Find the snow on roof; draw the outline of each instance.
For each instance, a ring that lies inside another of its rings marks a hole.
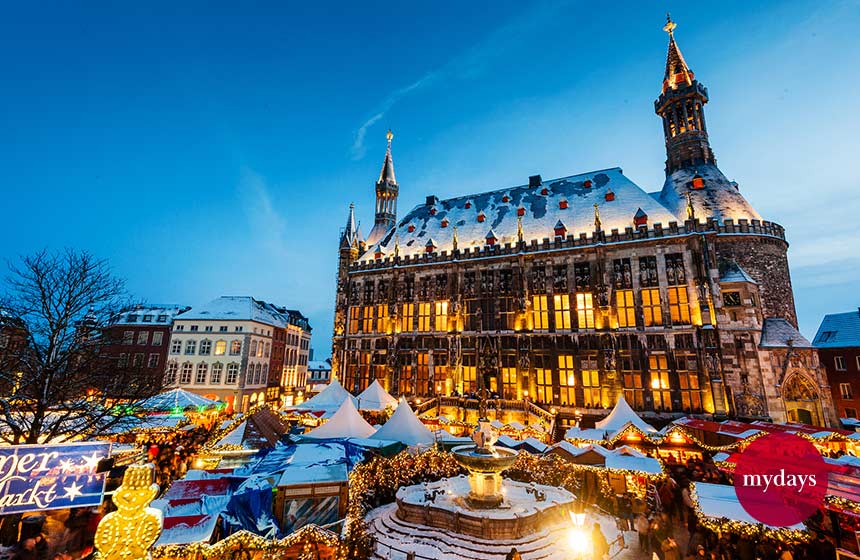
[[[347,438],[351,437],[362,438],[368,438],[374,435],[375,430],[370,424],[365,421],[356,408],[352,398],[344,400],[342,404],[327,422],[304,435],[304,437],[320,439],[331,438]]]
[[[658,460],[644,455],[625,446],[625,448],[616,449],[608,454],[605,459],[605,467],[609,469],[618,470],[629,470],[658,475],[663,473],[662,466]]]
[[[161,510],[165,518],[170,517],[196,515],[219,515],[226,507],[230,500],[230,494],[212,496],[204,495],[199,498],[188,498],[168,500],[164,499],[152,500],[151,507]]]
[[[356,397],[358,404],[358,409],[363,410],[380,411],[388,407],[397,407],[398,402],[396,398],[390,395],[382,386],[376,378],[369,386]]]
[[[321,361],[313,360],[308,362],[307,370],[312,370],[321,371],[319,370],[327,371],[331,371],[331,365],[325,361]]]
[[[763,323],[760,346],[763,347],[788,347],[789,340],[794,348],[813,348],[812,344],[790,323],[786,320],[782,318],[765,318]]]
[[[860,310],[855,310],[850,312],[831,314],[825,316],[814,338],[813,343],[816,348],[838,348],[855,347],[860,346]]]
[[[739,265],[734,260],[724,259],[719,261],[720,282],[743,282],[757,284],[753,278]]]
[[[141,402],[138,406],[144,410],[153,411],[168,411],[178,409],[182,410],[189,406],[194,407],[202,406],[206,407],[215,405],[216,401],[211,400],[186,390],[177,387],[177,388],[167,390]]]
[[[607,434],[606,430],[601,429],[592,428],[582,429],[577,426],[572,426],[565,434],[565,438],[586,441],[605,441]]]
[[[423,253],[428,237],[437,243],[437,251],[453,251],[454,227],[457,227],[458,249],[486,246],[488,231],[492,231],[500,244],[517,242],[518,220],[518,208],[523,207],[522,224],[525,242],[555,238],[554,226],[558,220],[562,220],[570,234],[594,232],[594,204],[598,204],[603,231],[615,229],[622,231],[627,227],[633,227],[633,218],[639,207],[647,214],[650,222],[660,222],[666,225],[672,221],[683,222],[686,209],[674,215],[624,175],[618,167],[545,181],[538,188],[524,185],[464,196],[417,206],[404,216],[378,243],[391,255],[397,241],[402,256]],[[374,261],[374,251],[372,247],[359,260]],[[615,194],[615,200],[606,201],[605,195],[610,187]],[[569,202],[565,209],[558,203],[563,199]],[[486,218],[482,223],[477,220],[482,212]],[[449,225],[443,228],[443,219]]]
[[[189,515],[185,516],[164,517],[162,531],[155,545],[186,544],[202,542],[207,543],[211,540],[218,521],[218,515]]]
[[[518,449],[521,443],[520,441],[515,439],[510,436],[506,435],[500,435],[494,444],[499,446],[504,447],[511,449]]]
[[[586,453],[593,452],[605,457],[611,452],[600,445],[589,445],[582,447],[577,446],[565,440],[563,440],[549,447],[550,450],[560,449],[574,457],[582,455]]]
[[[337,379],[332,379],[331,383],[322,391],[307,401],[295,406],[287,408],[298,409],[304,409],[330,411],[335,411],[342,405],[344,401],[349,400],[355,405],[357,404],[356,398],[349,393],[340,383]]]
[[[595,423],[596,428],[610,432],[617,432],[625,428],[628,424],[636,427],[645,433],[658,432],[655,428],[640,418],[636,413],[629,405],[623,395],[621,395],[612,411],[603,419]]]
[[[739,502],[733,486],[715,484],[699,482],[695,482],[694,486],[698,499],[699,509],[704,516],[715,519],[725,518],[738,521],[752,525],[757,525],[761,522],[752,517]],[[795,530],[805,530],[805,526],[801,523],[788,527]]]
[[[398,441],[408,446],[423,445],[431,445],[436,442],[434,435],[418,418],[405,400],[402,398],[391,417],[382,428],[372,435],[371,439],[381,440]]]
[[[232,494],[232,487],[230,479],[223,477],[217,478],[208,478],[192,480],[183,479],[175,481],[168,489],[162,498],[169,501],[187,499],[201,500],[203,496],[220,496]]]
[[[708,218],[712,218],[719,222],[729,219],[761,220],[761,216],[752,207],[741,194],[733,183],[726,178],[715,164],[702,164],[697,166],[680,169],[674,172],[666,178],[662,191],[656,197],[664,207],[681,221],[685,220],[688,203],[687,195],[690,194],[696,218],[703,222]],[[691,190],[692,179],[697,175],[704,179],[704,188],[697,190]]]
[[[253,321],[277,327],[285,327],[289,322],[289,313],[287,309],[267,302],[255,299],[249,296],[221,296],[201,306],[194,307],[176,320],[226,320]]]
[[[548,449],[547,445],[541,441],[533,437],[529,437],[521,442],[521,448],[538,454],[543,453]]]
[[[247,424],[247,420],[244,420],[216,443],[214,447],[228,446],[238,446],[242,444],[244,434]]]
[[[186,306],[174,304],[140,304],[123,310],[116,315],[111,322],[112,325],[147,325],[151,324],[156,326],[161,325],[166,326],[173,322],[174,317],[191,309],[190,306]]]
[[[335,464],[319,464],[303,466],[300,468],[287,468],[283,473],[277,485],[282,486],[300,485],[324,482],[344,482],[348,480],[348,470],[346,465],[341,463]]]

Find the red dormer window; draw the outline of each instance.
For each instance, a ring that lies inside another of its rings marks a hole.
[[[437,213],[437,209],[435,207],[431,207],[429,211],[430,215],[435,215]]]
[[[647,214],[640,208],[639,208],[634,216],[633,223],[634,221],[634,226],[639,227],[647,224],[648,218]]]
[[[436,248],[435,244],[434,244],[431,239],[425,246],[425,252],[430,253],[434,252]]]
[[[586,188],[591,188],[593,183],[592,182],[590,179],[588,179],[584,181],[583,186]]]
[[[487,245],[495,245],[495,244],[497,240],[494,234],[493,235],[492,233],[487,236],[486,241]]]
[[[521,217],[525,215],[525,208],[521,206],[517,208],[517,215]]]
[[[698,174],[693,177],[691,184],[694,190],[698,190],[703,189],[705,185],[704,178]]]
[[[467,201],[465,204],[465,208],[468,209],[470,209],[472,205],[471,201]]]
[[[508,195],[504,195],[502,198],[502,202],[504,203],[508,203],[510,201],[510,197]]]
[[[380,251],[376,251],[374,255],[374,258],[378,260],[383,258],[383,253]]]
[[[568,201],[565,199],[561,199],[558,204],[560,209],[567,209],[568,207]]]
[[[611,189],[606,192],[604,197],[606,202],[610,201],[614,201],[615,199],[615,194]]]
[[[442,228],[446,228],[449,224],[449,220],[448,222],[447,218],[443,218],[441,222],[441,226]]]
[[[545,196],[549,194],[549,192],[547,188],[545,187],[541,189],[540,193]]]
[[[486,218],[485,214],[482,212],[480,212],[477,216],[477,221],[480,222],[484,222]]]
[[[411,233],[415,231],[415,226],[412,224],[410,224],[407,229],[409,230],[407,231]]]
[[[566,228],[562,222],[558,221],[554,228],[554,233],[556,237],[564,238],[567,234]]]

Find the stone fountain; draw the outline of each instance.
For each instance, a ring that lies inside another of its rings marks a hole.
[[[506,448],[497,448],[493,445],[498,439],[488,421],[481,421],[478,428],[474,433],[472,437],[474,444],[455,447],[451,450],[457,462],[469,472],[470,491],[467,497],[468,504],[477,509],[484,509],[495,508],[502,504],[504,497],[502,490],[502,480],[501,473],[512,465],[517,457],[517,452]]]

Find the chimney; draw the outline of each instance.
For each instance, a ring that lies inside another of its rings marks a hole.
[[[428,206],[432,206],[438,203],[439,199],[434,195],[430,195],[426,197],[426,205]]]
[[[529,177],[529,188],[534,188],[539,186],[542,184],[542,180],[541,175],[537,174],[539,175],[534,175]]]

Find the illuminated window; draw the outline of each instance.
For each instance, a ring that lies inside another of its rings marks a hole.
[[[586,407],[600,408],[602,405],[601,392],[599,380],[599,373],[597,367],[597,361],[592,359],[582,360],[582,373],[583,395]]]
[[[683,411],[695,412],[702,410],[702,399],[701,390],[698,373],[698,363],[695,355],[678,355],[676,359],[677,363],[677,369],[681,399],[681,403]]]
[[[516,361],[516,356],[513,354],[506,354],[502,356],[502,398],[509,399],[519,399]]]
[[[435,331],[446,332],[448,331],[448,301],[437,301],[435,304]]]
[[[641,291],[642,297],[644,325],[648,326],[662,325],[662,312],[659,289],[654,288],[644,289]]]
[[[213,364],[210,379],[210,384],[220,384],[223,370],[223,363],[218,362]]]
[[[351,335],[359,332],[360,322],[360,307],[354,306],[349,309],[349,314],[348,331]]]
[[[573,406],[576,403],[575,398],[575,380],[574,359],[572,355],[558,355],[558,366],[560,393],[560,404]]]
[[[545,330],[549,328],[548,321],[547,296],[543,295],[537,295],[532,297],[532,306],[533,328],[535,330]]]
[[[433,393],[433,389],[430,385],[429,368],[429,352],[419,352],[417,356],[416,383],[415,394],[420,395],[428,395]]]
[[[839,385],[840,395],[842,399],[849,400],[853,398],[852,390],[850,383],[840,383]]]
[[[369,333],[373,333],[374,310],[374,306],[365,306],[363,309],[363,315],[362,332]]]
[[[165,372],[164,381],[164,385],[168,387],[173,385],[176,383],[176,379],[178,368],[178,364],[174,361],[169,361],[166,368]]]
[[[227,368],[226,381],[225,379],[226,384],[236,384],[238,379],[239,371],[239,365],[235,363],[230,363]]]
[[[545,404],[553,404],[552,370],[550,365],[548,356],[538,355],[534,357],[535,371],[536,393],[534,398],[537,402]]]
[[[242,344],[240,340],[235,340],[230,343],[230,355],[240,355],[241,353],[241,348]]]
[[[418,331],[423,332],[427,332],[431,330],[431,315],[432,303],[418,303]]]
[[[568,294],[553,295],[555,326],[556,330],[571,330],[570,299]]]
[[[578,326],[579,329],[594,329],[593,297],[591,293],[581,293],[576,293]]]
[[[644,389],[642,375],[639,367],[638,361],[629,356],[622,356],[619,360],[624,389],[624,396],[628,403],[635,409],[644,409]]]
[[[636,327],[634,299],[632,290],[616,291],[616,305],[618,325],[621,328]]]
[[[665,355],[649,355],[650,379],[650,385],[652,392],[654,410],[672,410],[667,359]]]
[[[202,362],[197,364],[195,379],[195,384],[205,384],[208,371],[208,365],[204,362]]]
[[[400,332],[408,332],[413,330],[414,304],[412,303],[405,303],[401,305],[400,324]]]
[[[688,300],[687,290],[686,286],[680,286],[676,287],[671,287],[667,289],[671,320],[675,324],[690,324],[690,308]]]
[[[387,306],[383,304],[376,306],[376,332],[384,334],[388,333],[388,319]]]
[[[182,364],[182,369],[180,375],[180,384],[188,384],[191,382],[191,378],[193,369],[193,364],[186,362]]]
[[[463,380],[462,387],[463,393],[470,393],[477,390],[476,373],[476,365],[462,365],[462,372]]]
[[[226,340],[219,340],[215,344],[214,356],[223,356],[226,352]]]
[[[372,357],[371,352],[359,352],[359,369],[358,373],[359,381],[359,390],[363,390],[370,384],[371,364]]]

